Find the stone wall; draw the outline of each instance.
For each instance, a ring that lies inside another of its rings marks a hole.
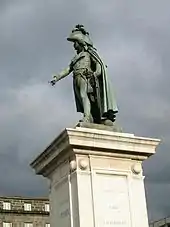
[[[45,210],[45,205],[49,203],[48,199],[41,198],[35,199],[31,198],[13,197],[0,197],[0,227],[3,227],[4,222],[8,223],[12,223],[12,227],[24,227],[24,223],[32,223],[34,227],[34,226],[39,227],[46,227],[46,224],[49,224],[49,212]],[[11,205],[10,209],[4,209],[3,207],[3,203],[8,201]],[[31,204],[31,210],[29,211],[24,210],[24,204]]]

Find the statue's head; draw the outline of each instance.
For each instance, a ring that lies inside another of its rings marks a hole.
[[[82,51],[84,47],[82,44],[77,41],[72,42],[75,44],[73,44],[74,48],[78,53]]]
[[[76,25],[74,29],[72,31],[70,35],[67,39],[69,41],[74,42],[74,46],[76,50],[77,46],[77,42],[80,46],[84,47],[91,46],[93,46],[93,44],[91,40],[90,39],[89,34],[85,29],[83,25]]]

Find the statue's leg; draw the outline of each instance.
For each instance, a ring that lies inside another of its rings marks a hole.
[[[90,122],[92,121],[91,112],[91,105],[88,97],[87,90],[87,81],[83,78],[81,78],[79,82],[80,82],[79,87],[80,85],[80,93],[83,105],[84,111],[84,116],[83,121],[86,122]]]

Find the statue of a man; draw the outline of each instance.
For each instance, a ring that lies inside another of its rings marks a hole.
[[[101,124],[107,121],[114,122],[115,120],[115,115],[118,111],[115,99],[110,89],[106,71],[106,67],[94,47],[92,42],[89,37],[89,33],[85,29],[83,25],[76,25],[71,34],[67,40],[73,42],[76,53],[75,57],[71,61],[68,67],[58,74],[53,76],[53,78],[50,82],[52,86],[58,81],[67,76],[72,72],[73,74],[73,83],[77,112],[81,112],[84,116],[81,121],[86,122]]]

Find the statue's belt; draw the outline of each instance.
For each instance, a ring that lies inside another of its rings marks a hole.
[[[93,88],[94,89],[95,86],[96,88],[96,82],[94,76],[94,72],[87,69],[77,69],[79,70],[75,70],[73,73],[73,78],[75,78],[75,79],[79,77],[83,78],[87,83],[87,91],[88,93],[92,93],[94,92]]]
[[[94,72],[86,68],[82,68],[80,69],[74,70],[73,75],[75,77],[80,76],[84,77],[84,75],[86,79],[91,78],[94,74]]]

